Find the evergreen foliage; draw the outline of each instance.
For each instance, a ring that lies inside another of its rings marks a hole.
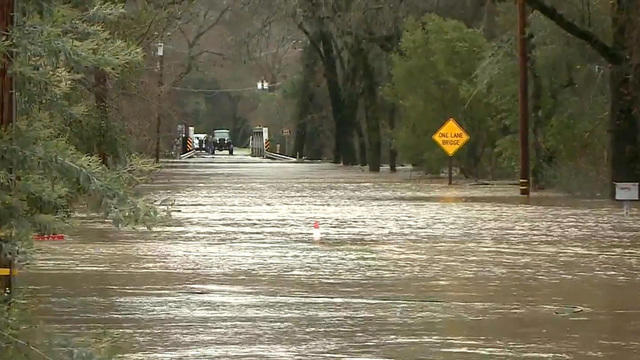
[[[11,74],[17,79],[18,115],[15,125],[0,132],[0,235],[4,256],[14,258],[29,244],[33,233],[48,234],[62,232],[75,210],[81,205],[87,205],[89,211],[99,211],[117,226],[140,224],[150,226],[158,215],[156,209],[135,196],[132,189],[154,168],[147,162],[130,154],[126,149],[126,140],[109,121],[109,116],[95,99],[93,78],[96,70],[114,79],[142,60],[141,50],[135,45],[114,36],[108,29],[108,25],[118,21],[124,13],[124,6],[102,1],[80,2],[54,1],[23,1],[19,10],[21,15],[12,32],[11,41],[4,42],[0,50],[12,58]],[[111,160],[108,168],[99,156],[108,153]]]
[[[458,119],[468,131],[482,128],[490,112],[490,106],[482,101],[482,96],[477,95],[469,102],[469,89],[473,87],[474,74],[483,59],[483,55],[489,46],[487,42],[479,31],[467,28],[464,24],[455,20],[447,20],[435,15],[430,14],[419,20],[411,19],[407,22],[398,53],[393,56],[392,84],[389,91],[402,110],[402,120],[396,133],[401,153],[411,163],[419,165],[432,172],[438,172],[445,163],[446,156],[430,138],[444,121],[451,117]],[[468,146],[463,151],[470,151]],[[479,130],[472,133],[479,134]]]
[[[386,92],[402,109],[400,128],[395,132],[402,156],[407,161],[421,166],[431,173],[438,173],[447,156],[429,139],[447,117],[455,116],[471,135],[471,141],[455,156],[464,176],[476,178],[515,178],[519,167],[518,79],[515,39],[513,35],[516,16],[513,4],[501,4],[496,11],[495,39],[485,40],[480,33],[458,22],[428,15],[420,20],[407,20],[399,51],[393,56],[393,79]],[[580,194],[606,196],[609,181],[610,137],[607,131],[610,101],[609,68],[603,59],[585,43],[576,41],[559,28],[551,26],[542,14],[534,13],[530,16],[530,33],[528,39],[530,53],[529,74],[530,80],[532,169],[535,188],[554,187]],[[602,19],[606,5],[594,7],[593,21]],[[604,27],[596,29],[605,35],[608,31]]]

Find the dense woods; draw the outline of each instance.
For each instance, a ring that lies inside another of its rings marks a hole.
[[[119,223],[140,223],[155,212],[127,195],[151,167],[144,159],[158,149],[164,157],[171,151],[177,123],[193,124],[202,132],[229,127],[235,143],[246,146],[251,126],[270,126],[274,143],[282,143],[283,152],[350,165],[367,165],[370,171],[380,171],[382,165],[411,164],[437,175],[447,159],[429,137],[447,117],[456,117],[473,138],[454,160],[466,178],[514,178],[518,167],[516,67],[513,3],[501,1],[442,1],[250,0],[233,2],[165,1],[18,1],[16,21],[1,48],[17,90],[17,118],[14,125],[6,124],[2,132],[1,183],[2,209],[0,228],[3,241],[33,232],[51,232],[65,222],[78,204],[92,204]],[[587,195],[606,194],[610,181],[635,180],[638,175],[638,21],[636,1],[529,1],[529,57],[533,178],[535,188],[555,187]],[[264,78],[273,84],[271,92],[257,92],[253,84]],[[165,45],[162,68],[156,52],[159,41]],[[292,138],[283,138],[280,129],[293,129]]]

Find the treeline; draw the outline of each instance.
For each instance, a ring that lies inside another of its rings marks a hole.
[[[316,158],[328,157],[337,163],[367,165],[371,171],[379,171],[382,164],[410,163],[437,174],[447,158],[429,138],[447,117],[456,117],[473,138],[455,158],[463,174],[471,178],[514,178],[518,168],[517,79],[515,48],[515,8],[511,2],[492,0],[456,1],[416,0],[250,0],[235,2],[113,0],[109,1],[26,0],[18,2],[16,21],[0,48],[11,77],[16,81],[17,119],[0,132],[0,239],[28,238],[31,232],[57,232],[79,204],[89,203],[119,223],[151,221],[153,209],[131,199],[130,190],[152,166],[135,154],[167,153],[175,136],[175,125],[195,119],[208,130],[220,125],[210,121],[212,113],[228,120],[222,125],[233,129],[238,143],[245,142],[250,126],[277,121],[294,129],[295,138],[287,152]],[[638,180],[638,63],[639,11],[637,1],[529,0],[530,97],[533,181],[537,188],[553,186],[587,194],[606,194],[611,181]],[[264,96],[241,92],[216,92],[218,87],[254,84],[258,73],[277,85],[277,91]],[[215,90],[199,98],[176,94],[178,88]],[[159,73],[158,42],[165,42],[166,69]],[[241,75],[243,65],[258,71]],[[232,76],[245,76],[238,85]]]
[[[12,111],[3,111],[0,133],[0,242],[6,259],[14,256],[20,247],[29,243],[32,233],[50,234],[62,231],[78,207],[89,207],[91,211],[98,211],[118,225],[152,223],[157,216],[155,209],[135,196],[133,190],[155,167],[149,159],[157,153],[167,155],[176,136],[176,124],[190,122],[176,114],[181,102],[170,97],[172,89],[183,84],[208,56],[221,56],[201,45],[203,38],[218,27],[229,13],[246,7],[245,2],[218,2],[211,4],[199,1],[151,0],[21,0],[14,1],[15,11],[1,14],[7,23],[6,36],[0,45],[7,84],[15,83],[15,117]],[[11,91],[4,86],[2,104],[12,104]],[[166,61],[160,61],[159,44],[164,44]]]
[[[8,26],[0,44],[0,57],[2,61],[2,110],[0,133],[0,268],[10,268],[29,257],[33,234],[61,233],[66,230],[74,213],[80,210],[99,213],[117,225],[151,225],[159,218],[155,207],[138,197],[133,188],[147,177],[154,165],[132,151],[118,105],[119,99],[143,73],[145,46],[154,40],[146,34],[153,33],[153,26],[165,26],[172,21],[168,10],[150,6],[140,17],[131,16],[120,1],[102,1],[22,0],[15,2],[15,15],[4,10],[9,2],[5,1],[0,16]],[[61,357],[93,359],[101,358],[98,353],[80,349],[68,343],[55,343],[51,334],[41,335],[37,325],[25,320],[29,310],[13,294],[4,292],[10,285],[10,276],[0,276],[0,329],[0,357],[18,359]],[[14,104],[11,94],[15,90],[15,109],[7,104]]]
[[[473,138],[455,158],[463,174],[471,178],[515,178],[519,165],[516,36],[516,9],[512,2],[493,0],[461,1],[407,1],[281,0],[281,10],[298,28],[306,40],[302,60],[302,69],[296,79],[297,103],[293,118],[296,122],[296,152],[326,155],[328,146],[335,163],[368,165],[371,171],[379,171],[381,162],[388,162],[393,170],[397,161],[414,164],[437,174],[447,159],[430,137],[447,117],[456,117]],[[638,35],[640,31],[639,4],[635,1],[585,1],[527,0],[529,28],[528,36],[529,56],[532,174],[535,188],[556,187],[587,195],[607,195],[612,181],[637,181],[639,177],[638,116]],[[328,140],[320,131],[328,128],[334,138]]]
[[[136,196],[132,187],[145,180],[154,165],[133,151],[119,104],[128,92],[136,91],[135,84],[145,75],[145,51],[155,40],[153,34],[171,26],[177,14],[186,5],[147,4],[133,15],[121,1],[103,1],[24,0],[15,2],[15,14],[1,14],[12,23],[7,30],[7,36],[0,44],[0,52],[8,77],[8,83],[15,82],[16,117],[12,117],[10,112],[4,112],[0,132],[0,267],[6,267],[28,248],[33,234],[62,233],[79,207],[100,213],[117,225],[152,224],[158,215],[154,207]],[[11,103],[10,93],[5,86],[3,104]]]

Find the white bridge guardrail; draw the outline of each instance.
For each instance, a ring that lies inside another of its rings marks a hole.
[[[194,150],[191,151],[184,154],[181,154],[180,157],[181,161],[183,159],[191,158],[190,157],[194,156],[194,155],[196,151]]]
[[[265,151],[265,158],[274,160],[285,161],[296,161],[297,159],[295,158],[280,154],[268,152],[269,151]]]
[[[252,134],[250,139],[251,155],[253,157],[260,157],[273,160],[282,161],[297,161],[297,159],[292,157],[268,151],[269,148],[268,143],[269,141],[268,128],[264,127],[257,127],[253,129]]]

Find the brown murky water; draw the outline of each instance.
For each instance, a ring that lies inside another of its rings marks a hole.
[[[108,330],[122,347],[121,359],[341,359],[640,359],[640,216],[637,209],[626,219],[617,205],[606,201],[573,201],[556,196],[535,197],[528,204],[516,196],[517,187],[448,186],[407,180],[408,173],[375,175],[327,164],[298,164],[225,162],[207,163],[203,159],[190,163],[174,163],[162,171],[155,183],[145,187],[156,199],[176,199],[173,224],[150,231],[115,231],[101,222],[88,221],[65,242],[37,244],[36,260],[20,278],[36,308],[34,316],[60,333],[77,335]],[[319,221],[323,240],[312,242],[312,223]]]

